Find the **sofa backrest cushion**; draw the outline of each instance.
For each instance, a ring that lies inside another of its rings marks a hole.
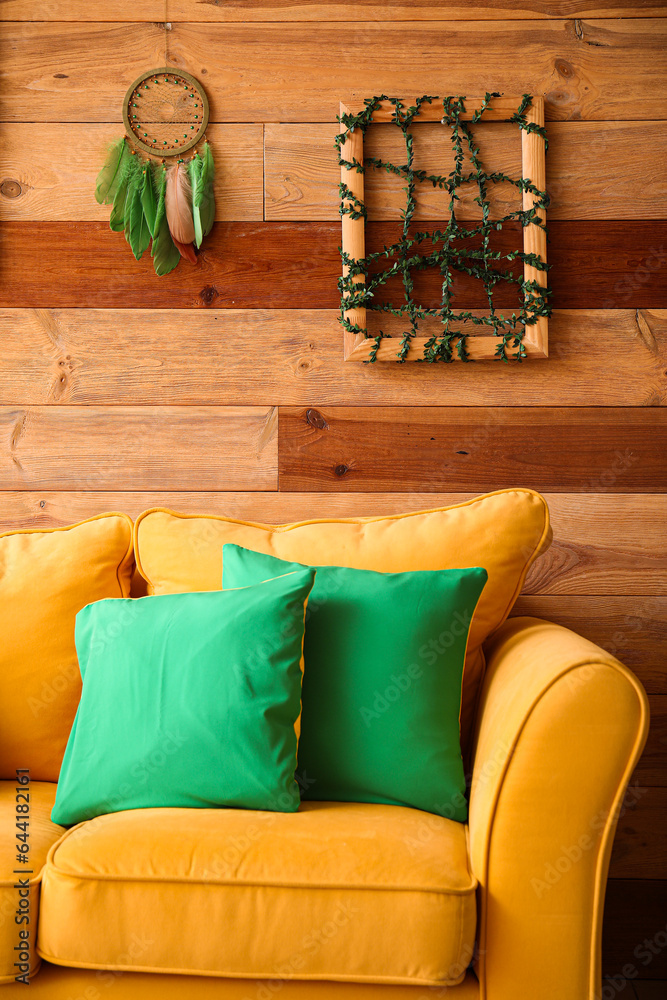
[[[488,579],[471,625],[463,682],[461,714],[461,736],[464,753],[469,742],[484,665],[482,642],[507,618],[532,562],[552,542],[546,500],[530,489],[514,489],[492,493],[454,506],[416,513],[381,517],[320,519],[278,526],[246,522],[223,517],[185,515],[159,508],[142,513],[135,523],[135,546],[138,570],[147,581],[149,593],[160,594],[221,588],[223,543],[232,543],[284,559],[314,565],[338,565],[387,572],[460,568],[479,566],[487,570]]]
[[[56,781],[80,696],[81,682],[74,641],[75,615],[87,604],[100,599],[129,596],[132,568],[132,520],[125,514],[103,514],[72,526],[47,530],[23,530],[0,535],[0,767],[0,778],[13,779],[18,768],[29,768],[32,780]]]

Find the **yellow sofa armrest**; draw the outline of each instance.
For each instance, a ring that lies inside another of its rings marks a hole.
[[[616,823],[629,779],[644,746],[648,727],[648,703],[639,680],[610,654],[565,628],[532,618],[513,618],[498,629],[486,644],[487,670],[478,708],[469,819],[471,864],[480,885],[478,955],[480,1000],[564,1000],[593,1000],[601,995],[600,951],[605,884]]]

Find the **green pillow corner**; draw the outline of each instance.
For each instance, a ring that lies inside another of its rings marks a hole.
[[[231,591],[191,593],[98,601],[83,608],[76,617],[75,638],[83,682],[81,698],[61,768],[52,821],[67,826],[106,813],[146,807],[232,807],[294,812],[300,801],[295,775],[297,749],[294,725],[301,708],[301,662],[306,604],[316,575],[312,569],[299,569],[265,583]]]
[[[488,576],[482,567],[384,574],[376,571],[334,566],[318,566],[306,616],[301,726],[298,750],[298,778],[303,799],[387,803],[413,807],[465,823],[467,807],[459,728],[462,677],[470,623]],[[303,565],[227,543],[223,547],[223,590],[265,582],[281,573],[303,569]]]

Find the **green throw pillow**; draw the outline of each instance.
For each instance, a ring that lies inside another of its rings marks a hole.
[[[369,570],[319,566],[307,613],[301,724],[298,755],[301,796],[308,799],[377,802],[411,806],[462,821],[468,818],[459,731],[462,674],[470,622],[488,575],[483,568],[456,569],[385,574]],[[227,543],[223,547],[223,588],[247,586],[301,566]]]
[[[314,581],[314,570],[302,569],[260,585],[240,590],[103,600],[87,606],[76,615],[75,638],[83,681],[82,694],[63,761],[52,818],[55,823],[68,825],[106,813],[145,807],[239,807],[290,812],[299,808],[299,792],[295,781],[296,743],[294,725],[300,711],[304,608]]]

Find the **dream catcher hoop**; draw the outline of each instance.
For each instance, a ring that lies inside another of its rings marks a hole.
[[[206,135],[209,115],[208,102],[202,86],[189,74],[171,67],[161,67],[142,74],[127,91],[122,105],[126,134],[111,146],[106,162],[98,176],[95,196],[98,203],[112,204],[109,227],[114,231],[123,231],[137,261],[150,247],[156,274],[164,275],[176,268],[181,256],[196,264],[195,244],[198,248],[212,227],[215,215],[213,156]]]

